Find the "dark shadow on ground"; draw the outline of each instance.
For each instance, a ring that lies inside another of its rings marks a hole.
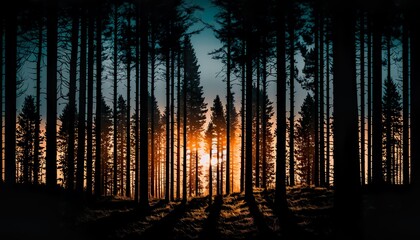
[[[173,228],[177,220],[181,217],[183,213],[187,211],[188,207],[186,203],[182,203],[178,205],[175,208],[165,216],[151,226],[147,229],[140,236],[136,234],[132,234],[128,236],[124,239],[170,239]]]
[[[165,204],[163,200],[159,201],[148,209],[144,209],[136,208],[132,210],[124,212],[114,212],[109,216],[98,219],[92,222],[85,223],[80,229],[80,232],[83,233],[91,239],[107,239],[108,235],[117,229],[126,225],[132,222],[139,221],[143,219],[151,213],[154,209],[162,207]]]
[[[283,239],[315,239],[313,235],[304,230],[301,226],[298,225],[298,219],[293,213],[288,206],[284,207],[278,206],[274,203],[274,200],[270,194],[266,191],[262,193],[266,201],[269,208],[270,207],[277,216],[280,222],[282,234]]]
[[[220,233],[217,229],[217,225],[221,210],[223,202],[223,197],[220,195],[215,197],[213,204],[212,204],[205,210],[209,212],[209,214],[204,224],[204,227],[202,231],[199,235],[200,239],[220,239]]]
[[[276,237],[273,231],[267,224],[264,218],[264,216],[260,210],[257,203],[256,202],[254,196],[246,197],[246,201],[252,216],[253,216],[254,220],[254,222],[258,228],[259,232],[258,239],[275,239]]]

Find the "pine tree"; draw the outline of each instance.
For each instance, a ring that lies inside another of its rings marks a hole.
[[[308,93],[301,107],[301,111],[299,113],[300,117],[297,122],[295,126],[296,132],[296,137],[297,149],[296,153],[298,162],[297,165],[297,172],[296,172],[300,179],[301,183],[309,185],[313,182],[313,175],[312,171],[314,166],[312,161],[315,153],[314,150],[315,144],[314,126],[315,122],[313,109],[314,107],[314,100],[312,96]]]
[[[127,122],[126,116],[127,110],[127,104],[125,100],[122,95],[119,95],[117,105],[117,130],[118,128],[117,137],[118,141],[117,145],[118,153],[118,161],[116,166],[118,174],[117,178],[119,183],[117,186],[119,190],[119,196],[123,196],[126,190],[126,186],[124,185],[125,173],[126,166],[124,160],[127,156],[127,152],[128,144],[126,140],[127,131],[128,131],[126,124]]]
[[[30,183],[34,183],[39,181],[39,175],[35,175],[35,155],[43,156],[43,148],[41,147],[38,148],[38,154],[36,151],[35,145],[36,141],[35,140],[36,136],[35,132],[37,117],[36,111],[35,100],[32,95],[30,95],[25,97],[21,112],[18,116],[17,121],[17,130],[16,134],[17,140],[17,162],[20,167],[20,175],[18,181],[26,184]],[[43,142],[43,137],[40,135],[38,141],[41,145]],[[37,120],[41,123],[41,118]]]
[[[200,73],[196,55],[189,38],[187,36],[184,45],[184,59],[184,71],[185,77],[182,84],[186,85],[186,89],[182,89],[181,96],[186,96],[186,128],[188,142],[186,142],[188,150],[189,148],[192,157],[199,147],[203,137],[202,134],[206,117],[207,105],[204,101],[204,93],[200,81]],[[190,172],[192,169],[192,164],[196,165],[197,163],[192,160],[200,157],[194,155],[194,158],[190,158]],[[183,99],[180,105],[184,106],[185,99]],[[190,182],[190,191],[194,183]],[[184,108],[182,113],[185,113]],[[197,174],[198,168],[196,171],[196,176]],[[190,176],[193,174],[191,171]],[[185,117],[182,117],[182,121]]]
[[[104,189],[103,194],[108,195],[112,195],[112,190],[111,192],[112,186],[112,168],[111,168],[113,160],[110,154],[112,146],[111,136],[113,124],[112,119],[112,110],[110,106],[106,103],[103,97],[101,99],[101,126],[100,135],[102,143],[100,148],[101,154],[100,158],[101,160],[101,185],[102,183],[101,189]]]
[[[223,106],[221,102],[220,97],[217,95],[213,102],[213,106],[211,108],[211,121],[213,125],[213,131],[216,138],[216,156],[217,160],[216,173],[217,196],[223,193],[223,180],[220,176],[220,167],[222,159],[220,159],[220,155],[224,148],[223,142],[223,138],[225,134],[226,124]]]
[[[57,145],[60,154],[58,156],[58,168],[61,172],[60,176],[58,179],[62,186],[68,187],[70,178],[69,179],[69,174],[73,174],[73,180],[74,178],[74,171],[72,172],[69,171],[70,167],[69,165],[72,164],[74,169],[74,161],[69,161],[69,153],[70,129],[77,130],[77,121],[72,123],[68,121],[70,114],[71,109],[69,104],[66,104],[62,111],[62,112],[58,119],[61,123],[59,130],[58,128]],[[77,150],[77,147],[76,149],[72,149],[74,155]],[[75,119],[77,119],[77,112],[73,114],[75,114]]]
[[[382,135],[384,140],[383,141],[383,157],[385,160],[384,167],[385,165],[385,171],[386,181],[389,185],[398,172],[393,168],[396,160],[391,148],[399,144],[401,138],[400,136],[402,128],[401,121],[402,123],[402,115],[401,96],[398,90],[396,85],[391,78],[387,78],[384,83],[384,93],[382,99],[382,106],[383,112],[382,121],[384,126]]]

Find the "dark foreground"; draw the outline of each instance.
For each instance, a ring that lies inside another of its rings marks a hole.
[[[38,188],[17,187],[14,191],[3,189],[0,195],[0,239],[167,239],[289,239],[299,237],[286,234],[287,231],[274,210],[272,191],[264,192],[257,189],[254,195],[256,201],[246,201],[243,194],[233,194],[221,197],[216,197],[210,206],[207,198],[193,198],[185,204],[178,202],[166,203],[160,200],[152,200],[150,209],[146,211],[137,209],[133,201],[106,197],[94,200],[90,200],[60,191],[52,193]],[[412,207],[414,203],[408,191],[395,188],[374,192],[364,193],[362,219],[354,220],[362,222],[362,239],[420,239],[420,215]],[[323,188],[296,187],[288,189],[288,202],[294,216],[294,222],[300,238],[317,239],[333,239],[333,191]]]

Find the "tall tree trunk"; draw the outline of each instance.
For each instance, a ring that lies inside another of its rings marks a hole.
[[[226,122],[227,120],[226,139],[226,194],[230,194],[230,184],[229,186],[230,178],[230,159],[231,137],[231,107],[232,103],[231,94],[231,81],[230,77],[231,73],[231,63],[230,65],[231,57],[231,11],[230,2],[229,0],[228,7],[228,21],[227,32],[228,30],[227,37],[227,52],[226,73],[227,95],[227,116]]]
[[[131,160],[131,136],[130,138],[131,132],[131,89],[131,64],[132,58],[131,53],[132,55],[131,47],[132,43],[131,32],[131,18],[129,14],[127,20],[127,25],[129,29],[127,39],[128,39],[127,44],[128,44],[127,49],[127,104],[126,129],[127,127],[126,134],[126,197],[131,197],[131,189],[130,184],[131,180],[130,175],[131,168],[130,164]],[[147,114],[147,112],[144,113]]]
[[[114,39],[113,46],[113,173],[114,177],[113,182],[113,194],[117,196],[118,190],[117,184],[118,180],[118,153],[117,149],[118,145],[117,141],[118,137],[117,112],[117,102],[118,68],[118,7],[117,3],[119,2],[115,1],[114,10],[114,24],[113,35]]]
[[[170,75],[170,50],[168,45],[165,50],[166,80],[166,133],[166,153],[165,184],[165,201],[169,203],[170,197],[170,163],[170,142],[171,144],[170,135],[170,80],[171,82]],[[167,37],[169,37],[169,23],[167,23],[166,30]]]
[[[246,75],[245,73],[246,69],[245,66],[245,62],[243,61],[241,65],[241,88],[242,86],[241,93],[242,94],[241,101],[242,108],[241,115],[241,155],[240,182],[240,192],[244,192],[244,186],[245,180],[244,182],[245,172],[245,83],[246,85],[245,80]],[[242,56],[245,56],[245,44],[246,43],[242,42]]]
[[[140,142],[139,135],[139,110],[140,98],[139,100],[140,92],[140,39],[139,41],[140,35],[140,7],[137,2],[136,7],[136,13],[135,20],[136,24],[135,37],[135,79],[136,83],[135,88],[135,163],[134,190],[134,199],[137,204],[139,201],[139,157],[140,159],[139,146]],[[147,158],[150,156],[148,151]],[[149,113],[147,110],[146,112],[148,115]],[[146,122],[148,126],[148,121],[146,121]],[[148,180],[146,177],[146,183]],[[146,58],[148,57],[146,54]],[[147,148],[149,151],[148,147]]]
[[[373,81],[373,85],[372,90],[373,94],[372,98],[373,102],[373,113],[372,142],[373,146],[372,153],[372,184],[379,185],[383,183],[382,168],[382,40],[382,26],[381,19],[378,12],[373,17],[373,51],[372,55]]]
[[[81,32],[80,61],[80,83],[79,104],[78,127],[78,143],[77,156],[76,189],[79,193],[83,191],[84,179],[84,172],[85,150],[85,135],[86,127],[85,123],[86,95],[86,46],[87,38],[86,10],[84,4],[81,11]]]
[[[184,51],[184,74],[183,95],[183,193],[182,202],[186,204],[187,198],[187,103],[186,105],[187,97],[187,88],[188,80],[186,71],[187,55],[187,39],[185,36]]]
[[[176,193],[176,199],[180,199],[180,180],[181,182],[180,175],[180,157],[181,132],[180,134],[181,126],[180,120],[181,110],[181,59],[181,53],[180,48],[177,54],[177,116],[176,120],[177,124],[177,166]]]
[[[252,117],[253,119],[252,110],[252,88],[253,69],[252,65],[253,55],[253,47],[254,41],[252,41],[253,36],[252,35],[251,24],[252,24],[250,19],[246,19],[245,23],[246,39],[245,38],[246,46],[246,54],[245,58],[246,64],[246,133],[246,147],[245,152],[246,156],[245,160],[246,162],[245,171],[245,194],[246,198],[251,199],[253,196],[252,171],[252,123]],[[251,18],[250,13],[247,17]]]
[[[320,46],[319,61],[319,70],[320,68],[319,77],[319,88],[320,86],[319,93],[319,133],[320,137],[319,140],[320,144],[319,161],[319,181],[321,186],[325,186],[325,145],[324,122],[324,17],[324,13],[323,9],[320,9],[319,32],[319,42]]]
[[[418,2],[415,2],[410,10],[413,11],[409,14],[410,18],[410,55],[411,59],[410,64],[410,72],[411,74],[410,85],[411,107],[410,111],[411,115],[411,142],[410,146],[411,152],[411,167],[412,165],[411,174],[411,181],[415,188],[416,196],[419,196],[418,192],[420,189],[420,159],[419,148],[420,127],[415,123],[419,123],[420,111],[420,96],[417,94],[420,90],[420,65],[420,46],[420,34],[419,30],[420,24],[418,17],[418,11],[420,7]]]
[[[68,170],[67,189],[72,190],[74,189],[74,185],[75,149],[75,131],[74,127],[76,108],[76,88],[77,66],[78,52],[79,30],[79,11],[78,6],[73,6],[72,13],[71,53],[70,62],[69,90],[68,96],[69,98],[69,116],[68,120],[69,126],[69,138],[67,151],[68,159]]]
[[[284,1],[278,0],[277,3],[277,14],[276,18],[277,22],[276,27],[276,67],[277,71],[276,84],[277,97],[276,112],[277,139],[276,143],[277,147],[276,152],[276,172],[275,195],[275,204],[279,210],[287,210],[286,189],[286,134],[287,130],[286,111],[286,81],[287,83],[286,74],[286,40],[285,33],[286,29],[285,24],[285,17],[284,15],[286,11]]]
[[[289,3],[292,5],[289,9],[290,9],[289,16],[289,40],[290,48],[289,46],[290,70],[289,68],[290,74],[289,78],[290,84],[290,115],[289,122],[290,126],[289,141],[289,153],[290,158],[289,160],[289,164],[290,186],[294,186],[295,182],[294,171],[294,96],[295,66],[295,43],[294,45],[295,37],[295,33],[294,12],[293,7],[294,9],[293,3]]]
[[[218,133],[217,140],[216,154],[217,158],[216,175],[216,183],[217,195],[220,195],[220,173],[219,169],[220,161],[220,138],[219,134],[221,133]]]
[[[199,194],[199,179],[198,162],[198,149],[196,145],[195,154],[195,196],[198,196]]]
[[[371,30],[371,19],[368,13],[367,22],[367,139],[368,137],[367,146],[367,168],[368,166],[367,175],[367,180],[368,184],[371,184],[372,178],[372,123],[372,68],[372,46],[371,35],[372,37]]]
[[[57,131],[56,129],[57,113],[57,44],[58,39],[57,28],[57,1],[51,0],[48,3],[47,36],[47,115],[46,138],[46,186],[53,189],[56,185],[57,179],[57,159],[56,155],[57,151],[56,135]],[[10,111],[15,112],[15,107]],[[6,96],[7,100],[11,98]],[[10,79],[6,81],[10,83]],[[9,139],[6,135],[6,140]],[[9,46],[7,49],[11,49]]]
[[[147,100],[148,94],[148,20],[148,5],[145,0],[141,0],[140,5],[140,74],[140,102],[142,105],[141,111],[144,112],[140,116],[140,178],[141,176],[140,185],[140,206],[145,207],[149,207],[148,178],[148,143],[147,139],[148,119],[148,115],[144,113],[148,113],[148,109],[147,109],[149,105]],[[152,49],[155,48],[153,44]],[[152,140],[152,146],[154,143]],[[152,157],[152,163],[154,160]]]
[[[212,147],[210,144],[209,160],[209,204],[211,204],[212,200],[213,191],[212,180],[213,182],[212,177],[212,163],[211,165],[212,159]]]
[[[7,113],[5,116],[5,183],[9,185],[15,184],[16,180],[16,96],[16,89],[17,55],[17,8],[13,3],[8,10],[6,17],[5,52],[5,112]]]
[[[151,136],[151,165],[150,184],[151,196],[154,197],[156,193],[155,192],[155,177],[154,175],[156,170],[155,169],[156,160],[155,157],[155,143],[154,145],[155,139],[155,105],[154,101],[155,97],[155,62],[155,52],[156,40],[155,38],[156,34],[154,30],[155,30],[154,23],[152,23],[151,32],[151,47],[150,51],[151,71],[151,100],[152,100],[150,112]],[[158,169],[160,165],[161,164],[158,164]],[[147,37],[147,32],[146,35]]]
[[[93,167],[93,125],[92,127],[93,119],[93,93],[94,71],[94,33],[95,29],[94,24],[94,9],[92,4],[89,4],[88,31],[88,71],[87,78],[88,82],[87,87],[87,135],[86,142],[87,140],[86,151],[87,149],[86,158],[86,191],[89,196],[93,193],[93,175],[92,177]]]
[[[255,185],[258,189],[260,186],[260,135],[260,59],[258,55],[256,58],[256,71],[257,77],[256,75],[257,80],[256,87],[256,106],[255,110],[256,112],[255,114],[256,118],[255,129],[256,135],[255,140],[256,138],[255,145],[256,152],[255,155]]]
[[[391,175],[392,163],[391,136],[391,101],[388,97],[386,100],[386,110],[385,114],[386,138],[386,169],[387,175],[386,180],[387,184],[391,184],[392,177]],[[391,37],[389,32],[388,31],[387,38],[387,46],[386,44],[387,50],[387,77],[388,81],[392,81],[391,78],[391,63],[390,65],[391,57]]]
[[[264,46],[262,60],[262,80],[263,88],[262,97],[263,95],[262,104],[262,186],[266,191],[267,187],[266,183],[267,175],[267,122],[267,113],[266,115],[267,107],[266,97],[267,91],[267,53],[266,44],[264,40]]]
[[[223,165],[223,160],[224,156],[223,151],[223,140],[221,140],[221,149],[220,154],[221,152],[220,165],[220,195],[223,195],[223,174],[224,170]]]
[[[408,54],[409,49],[408,42],[408,33],[407,24],[408,23],[404,22],[403,29],[402,47],[403,47],[402,51],[403,71],[403,130],[403,143],[402,141],[403,149],[403,184],[408,185],[410,181],[409,174],[409,121],[408,112],[409,104],[408,100],[409,90],[409,58]]]
[[[314,171],[313,180],[315,186],[319,186],[319,167],[320,169],[319,162],[319,137],[320,139],[319,132],[319,116],[320,118],[319,109],[319,52],[319,27],[320,29],[319,22],[320,18],[319,15],[320,9],[319,2],[316,1],[314,11],[314,20],[315,18],[314,30],[315,34],[314,39],[315,44],[314,49],[315,56],[314,69],[314,106],[315,104],[314,113],[314,143],[315,147],[314,152]],[[293,129],[293,127],[290,128]]]
[[[38,24],[39,24],[38,35],[38,48],[36,68],[36,115],[35,124],[34,159],[33,167],[34,179],[33,183],[38,186],[39,176],[39,169],[40,163],[39,159],[40,145],[40,122],[41,118],[40,113],[40,100],[41,78],[42,51],[43,49],[43,24],[44,24],[42,16],[40,16]],[[0,113],[2,113],[2,90],[0,90],[0,109]],[[2,73],[0,70],[0,86],[2,86]],[[0,134],[0,143],[2,143],[2,128]],[[2,162],[2,153],[0,150],[0,162]],[[2,117],[0,121],[0,126],[2,126]],[[3,26],[1,24],[1,30],[0,35],[1,35]],[[0,172],[2,172],[1,163],[0,164]],[[0,56],[3,56],[1,50],[0,51]],[[0,38],[2,42],[2,35],[0,37]],[[0,48],[2,48],[2,44],[0,44]],[[0,177],[0,183],[2,178]],[[0,148],[2,148],[1,144]]]
[[[330,186],[330,40],[326,38],[326,92],[326,143],[326,177],[325,182],[326,180],[326,186]]]
[[[95,196],[100,196],[103,192],[103,179],[101,159],[101,135],[102,125],[101,121],[102,111],[102,91],[101,93],[102,73],[102,16],[100,6],[95,6],[97,7],[96,12],[96,113],[95,126],[96,148],[95,171]]]
[[[4,183],[3,182],[3,30],[4,26],[3,21],[3,17],[4,16],[0,15],[0,67],[0,117],[0,184]],[[38,84],[37,87],[39,86]]]
[[[361,108],[360,117],[360,137],[361,139],[360,144],[361,154],[360,152],[361,178],[361,182],[363,186],[365,183],[365,67],[365,57],[364,53],[365,49],[364,44],[364,36],[365,38],[364,29],[365,28],[364,21],[364,13],[365,12],[361,11],[360,22],[360,35],[359,39],[360,43],[360,104]]]
[[[174,135],[175,131],[174,126],[175,121],[174,120],[174,106],[175,93],[174,89],[175,83],[175,52],[172,48],[171,53],[171,117],[171,145],[170,150],[171,148],[171,162],[170,171],[171,169],[170,177],[171,175],[170,182],[170,200],[174,202]],[[173,32],[173,24],[171,24],[171,28]]]
[[[360,238],[360,227],[356,221],[356,225],[354,219],[359,220],[361,216],[360,211],[360,180],[358,144],[357,90],[356,83],[355,42],[355,12],[350,3],[343,5],[340,1],[340,6],[336,5],[334,12],[333,23],[333,35],[334,43],[333,47],[334,65],[334,163],[334,173],[335,195],[334,200],[335,216],[335,237],[342,239],[355,239]]]

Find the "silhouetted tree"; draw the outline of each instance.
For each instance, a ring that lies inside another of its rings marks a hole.
[[[1,11],[0,20],[0,69],[0,115],[1,113],[0,121],[0,174],[0,184],[3,183],[3,115],[2,117],[3,111],[3,30],[4,26],[3,21],[3,14]]]
[[[418,16],[418,11],[420,8],[419,2],[414,1],[409,5],[409,9],[407,14],[409,19],[410,39],[410,75],[411,103],[410,115],[411,117],[410,121],[411,123],[411,142],[410,146],[411,152],[411,163],[412,169],[411,176],[411,180],[415,187],[416,194],[418,194],[420,183],[420,162],[419,145],[420,127],[416,124],[419,120],[420,114],[420,98],[418,94],[420,86],[419,80],[420,76],[419,70],[420,56],[420,49],[419,45],[420,41],[420,35],[419,28],[420,24]]]
[[[58,168],[61,172],[60,176],[58,179],[63,187],[64,186],[69,189],[68,185],[70,184],[69,181],[74,181],[74,172],[69,170],[71,169],[70,165],[73,165],[73,169],[74,171],[74,163],[75,165],[74,159],[70,161],[70,155],[74,155],[77,150],[76,148],[71,149],[69,142],[71,141],[75,141],[76,137],[72,139],[70,137],[70,129],[73,129],[74,132],[78,125],[76,121],[71,122],[68,120],[71,114],[75,114],[75,120],[77,116],[77,112],[71,113],[70,103],[67,103],[63,109],[61,115],[59,116],[59,120],[61,123],[60,127],[58,131],[57,142],[58,149],[59,151]],[[72,173],[73,177],[69,177]],[[74,153],[70,154],[70,152],[71,151]]]
[[[25,97],[21,112],[18,116],[17,121],[17,130],[16,134],[17,140],[17,161],[20,166],[20,171],[19,182],[26,183],[34,183],[39,180],[39,176],[35,174],[35,155],[39,155],[42,156],[43,152],[43,148],[35,148],[35,137],[37,137],[35,133],[36,123],[37,121],[41,122],[41,120],[37,118],[35,100],[32,95],[30,95]],[[37,136],[39,137],[38,142],[42,144],[43,140],[42,136]]]
[[[102,26],[103,22],[102,19],[101,6],[101,2],[96,8],[95,14],[96,20],[96,119],[95,124],[96,132],[95,130],[96,146],[95,173],[95,196],[100,196],[103,192],[103,178],[102,167],[103,169],[101,155],[102,157],[101,148],[97,146],[102,146],[101,141],[101,128],[102,130],[101,121],[102,112],[101,108],[102,106],[101,102],[102,98]]]
[[[129,144],[127,141],[126,137],[128,129],[126,124],[127,122],[126,116],[127,110],[127,102],[120,93],[118,98],[117,109],[117,130],[118,128],[117,137],[118,141],[117,148],[119,149],[118,153],[119,159],[118,157],[117,169],[119,169],[118,173],[119,177],[117,177],[119,184],[117,184],[118,189],[121,196],[123,196],[127,190],[127,187],[124,182],[126,178],[125,174],[127,170],[127,166],[124,162],[124,159],[127,155],[127,148],[129,148]]]
[[[209,203],[213,202],[212,201],[213,189],[213,181],[212,174],[213,176],[212,167],[212,151],[213,145],[214,131],[214,126],[212,122],[210,122],[205,133],[206,148],[209,153],[209,174],[208,172],[209,178],[208,182],[209,186],[208,185],[209,193]]]
[[[149,207],[148,176],[148,167],[147,138],[147,134],[146,130],[148,122],[148,118],[146,114],[144,114],[149,112],[147,108],[148,104],[147,102],[148,90],[148,29],[148,12],[149,2],[142,0],[140,3],[140,7],[139,11],[140,17],[140,72],[140,102],[142,105],[141,111],[144,113],[140,116],[140,171],[141,180],[140,189],[140,206],[145,207]],[[153,109],[156,107],[154,97],[152,94],[152,101],[151,101],[155,106],[150,107]],[[152,160],[152,165],[155,160],[152,155],[151,162]],[[153,137],[154,131],[152,127],[151,131]],[[151,145],[155,145],[153,141],[151,141]],[[154,154],[153,149],[152,147],[152,154]],[[152,85],[152,87],[152,93],[154,90]],[[152,122],[155,118],[151,118]]]
[[[69,90],[68,94],[69,104],[69,109],[68,122],[75,122],[76,102],[76,87],[77,67],[79,40],[79,10],[78,6],[74,5],[71,11],[72,22],[71,33],[71,49],[69,79]],[[74,188],[74,175],[75,169],[74,165],[75,159],[75,143],[75,130],[71,127],[69,130],[68,153],[68,177],[66,187],[71,190],[75,189]]]
[[[403,138],[402,142],[403,150],[403,184],[408,185],[410,181],[409,174],[410,171],[409,166],[409,116],[409,84],[409,45],[408,41],[409,37],[408,22],[407,16],[405,16],[403,22],[402,45],[402,62],[403,66],[402,85],[403,89],[402,90],[403,112]]]
[[[276,43],[276,91],[277,95],[276,104],[276,158],[276,173],[275,196],[275,203],[277,207],[277,211],[284,214],[287,210],[286,189],[286,132],[287,128],[286,119],[286,59],[286,38],[285,33],[286,29],[285,22],[285,13],[286,11],[284,1],[278,0],[276,3],[276,16],[275,14],[276,21],[275,25]]]
[[[95,148],[96,152],[97,152],[96,148],[100,147],[101,156],[97,158],[101,160],[100,167],[101,165],[100,173],[101,171],[100,180],[101,185],[100,187],[103,191],[102,193],[105,195],[112,195],[112,168],[109,166],[112,166],[112,158],[110,155],[111,145],[112,147],[111,138],[111,133],[113,124],[112,119],[112,109],[106,103],[103,97],[102,97],[100,102],[101,106],[101,116],[100,114],[101,129],[99,130],[95,124],[95,134],[96,132],[100,133],[101,145],[96,145]],[[97,176],[96,173],[97,169],[95,163],[95,176]],[[95,119],[95,123],[97,122],[97,119]]]
[[[88,195],[92,195],[93,181],[93,146],[93,125],[92,127],[93,119],[93,92],[94,70],[94,50],[95,52],[94,43],[94,34],[95,28],[94,7],[92,3],[89,3],[88,6],[88,44],[87,75],[87,119],[86,126],[87,130],[86,141],[87,142],[86,149],[86,191]]]
[[[56,187],[57,182],[57,155],[57,149],[56,136],[57,132],[56,128],[57,114],[57,46],[57,2],[52,0],[47,1],[47,64],[47,116],[46,139],[46,185],[50,188]]]
[[[224,159],[220,159],[220,155],[224,148],[223,143],[223,139],[226,127],[226,123],[225,118],[223,106],[220,99],[218,95],[217,95],[213,102],[213,106],[211,108],[212,116],[211,114],[211,119],[213,131],[216,138],[216,155],[217,159],[216,174],[217,195],[219,195],[223,193],[223,180],[220,176],[220,165],[222,160]]]
[[[186,89],[182,89],[181,95],[186,97],[182,102],[182,106],[186,101],[186,109],[183,109],[183,114],[186,110],[186,126],[184,130],[187,134],[188,141],[184,141],[184,142],[190,150],[190,162],[193,158],[192,157],[196,151],[195,150],[199,149],[202,138],[203,127],[206,119],[207,105],[204,101],[203,91],[203,87],[200,82],[200,74],[198,61],[194,50],[190,41],[189,37],[186,37],[184,43],[184,76],[183,83],[186,87]],[[190,172],[192,168],[191,161],[190,163]],[[193,183],[190,183],[190,187],[192,187]],[[185,119],[184,115],[182,119]]]
[[[86,121],[85,123],[86,115],[86,70],[87,64],[86,60],[87,54],[86,55],[87,47],[87,18],[86,3],[83,3],[80,12],[81,17],[80,36],[80,71],[79,94],[79,98],[78,133],[78,145],[77,159],[76,186],[76,190],[80,193],[83,189],[84,184],[85,158],[85,147]]]
[[[372,84],[373,82],[372,89],[372,145],[372,183],[378,185],[383,183],[382,166],[381,167],[382,157],[382,107],[381,103],[382,95],[382,42],[383,24],[382,9],[375,9],[372,15]]]
[[[331,3],[333,15],[333,36],[334,78],[333,86],[334,94],[334,176],[335,194],[334,199],[335,237],[351,239],[359,238],[360,230],[358,223],[354,224],[353,219],[359,219],[360,215],[360,180],[358,144],[358,133],[357,100],[355,50],[355,11],[354,6],[350,3]]]
[[[300,179],[301,183],[309,185],[314,182],[314,177],[313,171],[314,165],[312,160],[313,160],[315,152],[315,130],[314,123],[315,125],[314,106],[314,100],[312,96],[308,93],[301,107],[301,111],[299,113],[300,117],[295,125],[296,133],[297,153],[297,172],[296,172]]]
[[[394,168],[396,159],[392,149],[400,141],[400,137],[396,136],[401,134],[401,124],[402,119],[401,113],[402,109],[401,102],[401,96],[398,91],[397,87],[391,78],[387,78],[384,83],[384,91],[382,99],[382,104],[383,114],[382,121],[384,126],[382,136],[384,140],[383,141],[385,151],[384,151],[386,180],[387,184],[391,184],[391,182],[398,173]]]

